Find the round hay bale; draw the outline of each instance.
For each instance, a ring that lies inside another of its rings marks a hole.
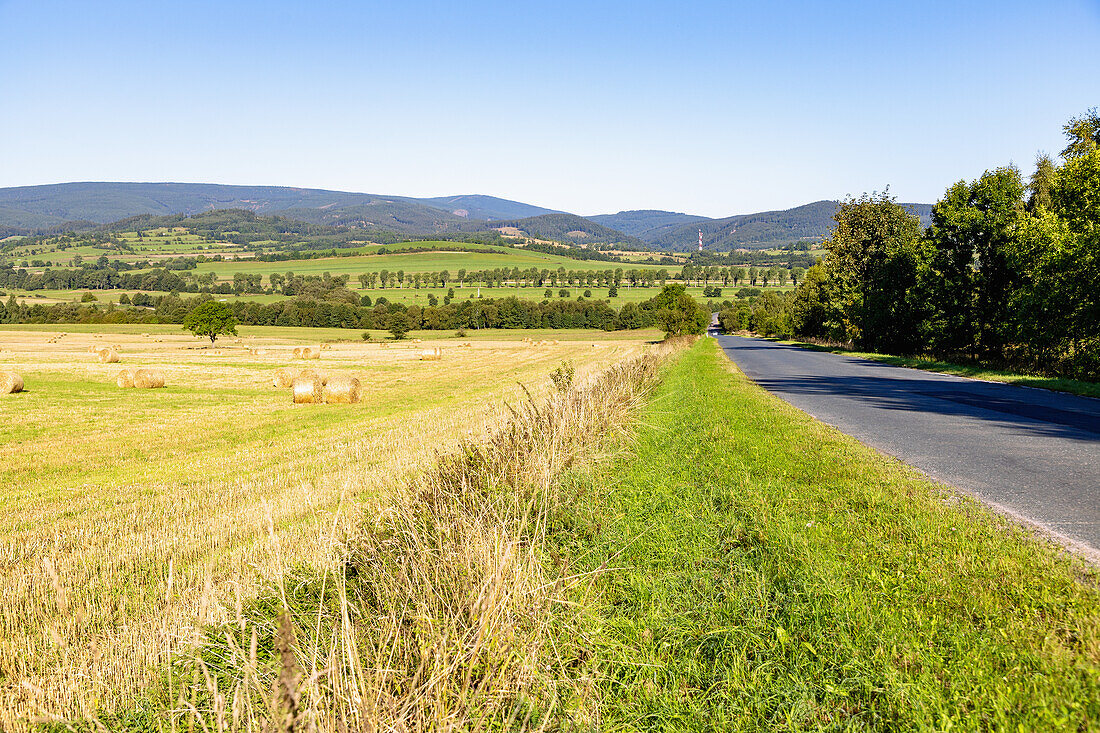
[[[305,377],[300,376],[293,381],[292,389],[293,393],[293,402],[296,404],[319,404],[323,402],[323,394],[324,386],[321,380],[317,378]]]
[[[88,346],[87,351],[89,353],[96,353],[101,347],[92,344]]]
[[[120,358],[115,349],[105,348],[97,352],[98,359],[100,363],[120,363]]]
[[[116,385],[120,388],[132,388],[135,386],[134,381],[136,369],[130,368],[125,368],[119,372],[116,378]]]
[[[315,379],[319,380],[323,386],[328,382],[329,378],[328,374],[320,370],[308,369],[308,368],[301,371],[298,376],[302,378]]]
[[[304,347],[298,347],[293,348],[293,358],[302,358],[302,352]]]
[[[323,399],[326,404],[351,404],[358,403],[361,395],[361,386],[359,380],[353,377],[333,377],[326,382],[323,391]]]
[[[320,358],[320,351],[319,347],[306,346],[308,347],[302,347],[301,358],[307,360]]]
[[[283,388],[287,388],[292,386],[294,381],[302,371],[296,368],[288,367],[276,370],[273,376],[273,386]]]
[[[261,356],[266,355],[267,352],[266,349],[260,348],[251,348],[249,351],[250,355],[257,356]]]
[[[425,349],[420,352],[420,360],[425,361],[434,361],[441,360],[441,349],[438,347],[434,347],[429,349]]]
[[[323,343],[318,347],[322,350],[327,350],[331,348],[331,345],[327,343]]]
[[[136,388],[148,389],[163,388],[166,381],[164,372],[158,369],[147,368],[136,370],[133,381]]]
[[[0,394],[9,394],[21,392],[24,388],[24,382],[21,376],[17,373],[6,371],[0,371]]]

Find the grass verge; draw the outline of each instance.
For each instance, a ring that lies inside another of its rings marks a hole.
[[[669,368],[647,409],[628,454],[599,470],[571,474],[569,509],[551,529],[550,546],[574,576],[610,567],[596,579],[582,624],[599,702],[597,726],[604,730],[1086,730],[1100,727],[1100,596],[1095,573],[972,501],[958,498],[915,472],[816,421],[749,382],[723,357],[713,340],[705,340]]]
[[[922,356],[906,357],[859,351],[832,345],[824,345],[794,340],[778,340],[777,342],[817,351],[822,351],[882,362],[893,365],[942,373],[971,378],[1062,392],[1089,397],[1100,398],[1100,384],[1092,382],[1054,377],[1044,377],[988,368],[984,366],[953,363]]]

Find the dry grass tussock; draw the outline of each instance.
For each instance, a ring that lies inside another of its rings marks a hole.
[[[271,388],[273,372],[285,364],[297,332],[258,329],[249,338],[266,347],[269,356],[258,358],[239,345],[213,361],[201,357],[191,336],[166,328],[147,339],[106,328],[108,338],[125,348],[127,367],[164,369],[170,377],[167,389],[117,389],[119,366],[88,358],[87,347],[104,338],[98,333],[76,333],[47,346],[44,332],[0,329],[0,369],[23,375],[27,391],[0,399],[0,420],[8,435],[0,465],[0,687],[0,730],[20,730],[28,719],[108,717],[151,683],[181,648],[192,648],[205,625],[230,622],[290,567],[339,568],[338,542],[358,518],[362,501],[382,496],[433,460],[435,453],[488,434],[506,419],[502,403],[523,396],[518,384],[545,385],[545,375],[564,358],[577,364],[580,380],[647,349],[640,339],[609,341],[606,349],[592,351],[586,343],[565,341],[555,350],[528,350],[518,341],[480,341],[449,354],[445,367],[418,361],[416,347],[334,344],[324,360],[335,376],[354,376],[361,381],[361,402],[327,409],[296,408],[285,390]],[[261,647],[273,637],[261,632]],[[536,385],[536,396],[550,389]]]
[[[657,377],[661,360],[677,346],[671,344],[613,366],[586,383],[575,385],[573,369],[564,364],[551,375],[554,388],[541,401],[528,393],[486,443],[465,443],[397,490],[381,496],[343,546],[344,563],[319,577],[284,577],[261,614],[242,616],[211,633],[202,652],[191,660],[171,696],[203,702],[178,713],[181,727],[191,721],[207,730],[256,731],[375,731],[544,730],[571,724],[588,727],[596,715],[577,603],[594,576],[569,576],[549,567],[544,538],[560,498],[555,490],[562,472],[589,456],[612,435],[624,430]],[[265,656],[256,649],[274,633],[274,652]]]

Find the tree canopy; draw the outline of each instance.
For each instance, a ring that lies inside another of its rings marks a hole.
[[[228,304],[215,301],[206,301],[191,311],[184,321],[183,327],[196,336],[208,337],[213,345],[219,335],[236,335],[236,328],[237,322],[233,310]]]

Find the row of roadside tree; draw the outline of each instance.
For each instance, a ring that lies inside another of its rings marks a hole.
[[[922,354],[1083,379],[1100,379],[1100,115],[1094,110],[1064,125],[1068,141],[1059,163],[1041,154],[1028,181],[1012,165],[985,172],[977,180],[953,184],[932,209],[932,224],[923,231],[918,218],[885,193],[847,199],[838,210],[825,257],[807,272],[798,288],[790,294],[767,293],[751,303],[740,303],[719,314],[726,330],[746,329],[769,335],[824,339],[847,343],[861,350],[901,354]]]

